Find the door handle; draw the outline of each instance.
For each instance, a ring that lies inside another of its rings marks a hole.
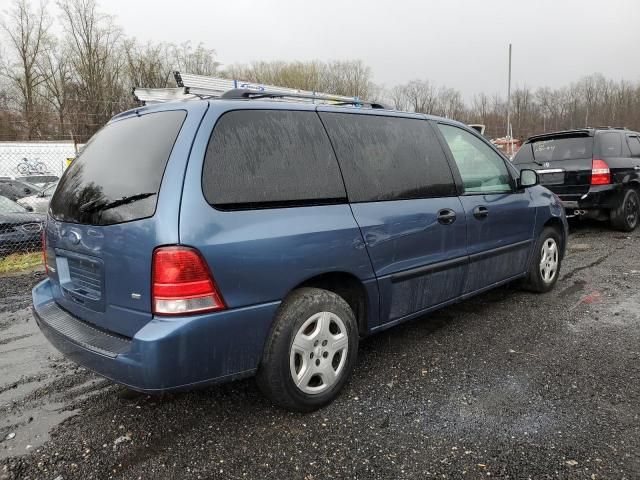
[[[449,225],[455,222],[456,218],[456,214],[453,210],[449,209],[443,209],[438,212],[438,216],[437,219],[439,223],[445,225]]]
[[[489,214],[489,211],[487,207],[483,206],[478,206],[474,208],[473,213],[474,217],[477,219],[481,220],[487,218]]]

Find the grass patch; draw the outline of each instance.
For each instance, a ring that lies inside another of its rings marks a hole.
[[[0,274],[3,274],[33,269],[35,267],[42,265],[42,252],[34,252],[32,253],[18,253],[12,254],[0,259]]]

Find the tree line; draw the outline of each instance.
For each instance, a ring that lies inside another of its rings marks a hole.
[[[214,50],[202,44],[143,43],[126,35],[112,16],[103,12],[96,0],[61,0],[56,3],[58,13],[52,17],[50,5],[46,0],[14,0],[0,18],[0,113],[0,140],[72,139],[83,143],[115,114],[135,105],[131,87],[175,87],[172,71],[176,70],[196,74],[221,76],[254,82],[357,97],[388,104],[396,109],[444,116],[468,123],[486,124],[486,134],[491,137],[505,136],[506,132],[507,103],[503,95],[478,94],[466,103],[460,91],[420,79],[387,88],[374,84],[371,68],[359,60],[325,61],[260,61],[247,64],[220,65]],[[511,118],[514,137],[525,138],[536,133],[589,126],[611,125],[640,130],[640,82],[618,81],[594,73],[562,88],[540,88],[516,87],[511,96]]]

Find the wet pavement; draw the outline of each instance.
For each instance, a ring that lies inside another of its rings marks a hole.
[[[112,384],[64,360],[41,336],[29,311],[29,288],[42,277],[42,272],[0,278],[0,479],[123,479],[156,478],[284,479],[521,478],[640,479],[640,231],[623,235],[596,223],[575,225],[557,289],[543,296],[520,291],[514,286],[502,288],[362,341],[356,373],[342,395],[332,405],[310,415],[293,414],[273,408],[260,394],[250,379],[195,392],[162,396],[139,395]]]

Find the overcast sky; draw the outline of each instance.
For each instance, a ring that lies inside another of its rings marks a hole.
[[[101,0],[102,11],[115,15],[127,34],[142,40],[203,43],[217,51],[219,61],[226,64],[265,60],[361,59],[372,68],[375,82],[389,86],[419,78],[459,89],[467,99],[481,91],[491,94],[506,92],[508,43],[513,43],[513,83],[517,85],[558,87],[596,71],[615,79],[640,80],[640,0],[360,0],[325,0],[321,1],[287,0],[189,0],[165,2],[154,0]],[[9,0],[0,0],[3,11]]]

